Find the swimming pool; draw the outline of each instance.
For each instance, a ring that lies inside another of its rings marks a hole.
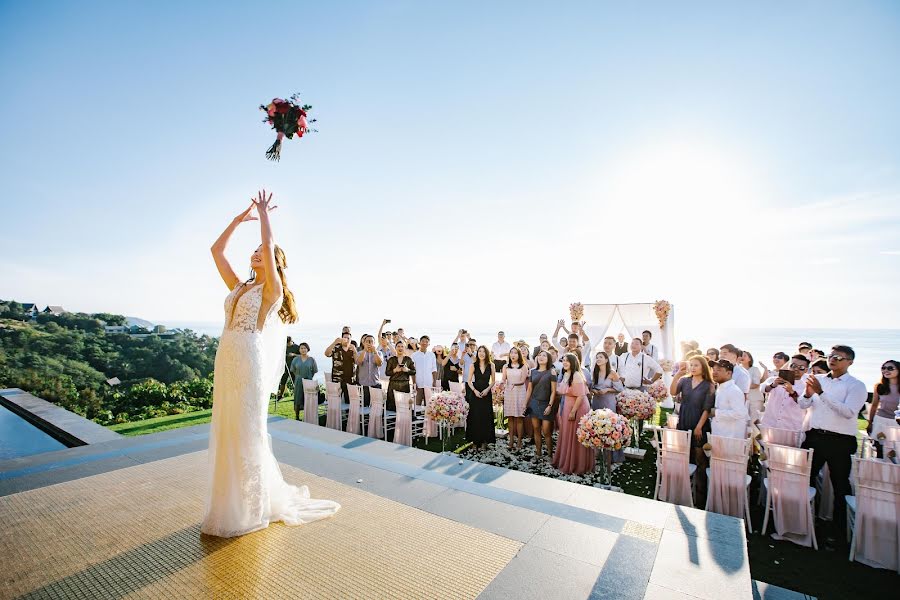
[[[4,406],[0,403],[0,460],[5,460],[68,448],[64,444],[38,428]]]

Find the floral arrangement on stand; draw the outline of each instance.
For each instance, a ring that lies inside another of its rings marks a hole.
[[[260,110],[265,111],[267,115],[263,122],[269,124],[277,133],[277,138],[275,142],[266,153],[268,160],[279,161],[283,138],[292,139],[295,134],[299,137],[314,130],[309,128],[309,123],[314,123],[316,119],[308,120],[308,111],[312,109],[312,105],[300,105],[298,94],[294,94],[287,100],[275,98],[267,105],[260,105]]]
[[[635,449],[639,447],[639,442],[637,432],[640,431],[638,422],[647,419],[652,418],[655,414],[657,406],[655,402],[648,393],[635,389],[626,389],[618,394],[616,404],[617,412],[626,418],[635,421],[632,427],[635,431],[635,435],[632,437]]]
[[[667,387],[663,381],[660,379],[653,383],[647,388],[647,392],[651,398],[658,402],[665,400],[669,395]]]
[[[584,314],[584,308],[581,302],[576,302],[571,304],[570,304],[569,308],[571,320],[574,322],[578,321],[579,323],[582,319]]]
[[[666,300],[658,300],[653,304],[653,309],[658,320],[660,329],[663,329],[667,321],[668,316],[671,310],[671,304]]]
[[[468,414],[469,406],[460,393],[449,391],[443,391],[437,394],[433,394],[426,406],[425,416],[438,424],[441,432],[442,451],[443,453],[445,440],[450,437],[450,431],[455,427],[460,426]]]
[[[608,409],[591,410],[580,419],[576,432],[579,443],[588,448],[604,450],[620,450],[628,445],[632,436],[632,430],[626,418]],[[610,474],[607,469],[605,456],[600,458],[599,462],[604,483],[609,484]]]

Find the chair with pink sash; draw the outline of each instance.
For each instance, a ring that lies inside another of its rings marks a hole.
[[[393,442],[400,445],[412,446],[413,432],[412,401],[410,393],[401,392],[396,390],[393,392],[396,406],[396,417]]]
[[[669,413],[667,416],[666,427],[672,429],[677,429],[677,426],[679,418],[677,414]]]
[[[370,399],[370,412],[367,433],[368,437],[383,439],[385,435],[384,418],[385,420],[384,399],[383,389],[375,387],[369,387]]]
[[[766,447],[768,475],[763,483],[767,491],[766,506],[762,534],[766,533],[770,510],[772,514],[776,532],[771,536],[775,539],[790,541],[799,545],[817,547],[814,527],[813,504],[817,489],[809,486],[813,449],[806,449],[770,444]]]
[[[753,533],[749,508],[749,487],[752,477],[747,473],[750,445],[750,439],[740,439],[709,435],[709,442],[711,446],[710,467],[706,469],[709,482],[706,510],[708,511],[744,519],[749,533]]]
[[[449,382],[450,391],[457,393],[465,400],[466,395],[465,392],[465,384],[458,382]],[[453,428],[461,427],[464,431],[466,428],[466,417],[463,417],[460,423]]]
[[[365,421],[368,416],[370,411],[368,407],[363,406],[363,395],[362,386],[356,385],[347,385],[349,406],[346,432],[360,435],[366,430],[365,425]]]
[[[887,461],[875,459],[861,459],[853,457],[856,468],[855,487],[855,497],[847,496],[849,510],[850,499],[855,500],[855,520],[850,547],[849,560],[854,560],[872,567],[893,570],[900,574],[900,466]]]
[[[696,465],[690,463],[691,444],[690,439],[691,432],[664,428],[659,430],[659,460],[658,479],[659,483],[655,499],[679,505],[693,507],[691,484],[691,478],[696,469]]]
[[[423,432],[427,442],[428,438],[438,436],[438,426],[436,422],[424,415],[424,423]],[[425,387],[424,389],[425,403],[426,409],[430,404],[431,400],[434,395],[438,394],[442,391],[441,388]]]
[[[329,381],[326,381],[326,427],[339,430],[343,430],[344,413],[349,410],[349,404],[343,403],[341,384]]]
[[[801,447],[803,432],[799,430],[784,429],[766,426],[759,426],[758,442],[764,453],[766,447],[770,444],[774,444],[791,447]],[[759,464],[760,464],[759,475],[759,499],[758,504],[763,505],[766,500],[766,488],[763,486],[767,473],[766,467],[767,463],[763,453],[761,454]]]
[[[302,386],[304,397],[304,422],[310,423],[315,425],[319,425],[318,414],[318,398],[319,388],[315,381],[306,379],[302,379]]]

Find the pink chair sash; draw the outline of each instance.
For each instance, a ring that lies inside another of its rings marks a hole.
[[[809,488],[809,474],[811,469],[812,455],[811,451],[802,449],[770,444],[767,448],[768,458],[767,462],[769,487],[768,492],[772,498],[774,523],[776,531],[773,538],[782,539],[806,546],[812,546],[813,521],[810,507]]]
[[[394,391],[394,395],[396,407],[396,417],[393,443],[409,446],[412,446],[412,410],[410,394],[398,391]]]
[[[856,494],[857,502],[854,539],[855,543],[855,560],[872,567],[888,569],[900,572],[900,465],[878,460],[855,460],[857,467]]]
[[[326,413],[326,427],[339,430],[342,430],[342,396],[341,385],[337,383],[326,381],[326,400],[327,404]]]
[[[798,428],[797,430],[781,429],[772,427],[762,426],[759,429],[762,436],[763,445],[772,444],[791,447],[799,447],[801,443],[801,432]]]
[[[346,432],[359,435],[361,431],[360,417],[361,413],[363,400],[360,386],[354,385],[348,385],[349,412]]]
[[[669,413],[667,417],[666,427],[672,429],[677,429],[678,420],[679,416],[673,413]]]
[[[370,412],[368,426],[367,437],[384,438],[384,401],[383,390],[379,388],[370,387]]]
[[[690,438],[691,432],[671,429],[663,429],[661,433],[662,446],[661,469],[659,499],[666,502],[686,506],[693,507],[689,469]]]
[[[743,519],[745,514],[746,480],[749,445],[747,440],[710,435],[709,440],[712,447],[711,453],[709,490],[706,510]]]
[[[457,382],[449,382],[450,390],[451,391],[458,393],[465,399],[465,384]],[[460,423],[457,427],[466,428],[466,424],[467,418],[463,417]]]
[[[428,417],[426,412],[424,419],[424,435],[426,438],[438,436],[438,427],[437,423]],[[424,390],[425,404],[427,408],[430,405],[432,396],[434,395],[434,389],[430,387],[425,387]]]
[[[302,379],[304,398],[304,421],[318,426],[318,385],[312,380]]]

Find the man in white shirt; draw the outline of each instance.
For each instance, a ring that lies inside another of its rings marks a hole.
[[[412,359],[414,363],[416,371],[415,380],[417,390],[416,393],[416,403],[423,402],[425,398],[424,393],[424,387],[434,387],[438,386],[436,357],[434,353],[427,351],[431,339],[427,336],[421,336],[419,343],[419,350],[412,354]]]
[[[745,401],[744,393],[739,389],[733,379],[735,365],[728,360],[723,359],[712,363],[712,374],[714,381],[718,384],[715,401],[714,416],[712,420],[712,431],[714,435],[739,439],[746,438],[749,415]]]
[[[494,363],[497,373],[500,373],[507,362],[511,346],[508,342],[505,341],[505,335],[503,331],[499,331],[498,334],[498,340],[492,346],[492,352]]]
[[[732,344],[726,344],[720,348],[720,356],[721,360],[727,361],[733,365],[733,381],[745,396],[745,401],[749,401],[749,393],[751,382],[751,377],[749,371],[740,364],[740,358],[742,351]]]
[[[656,346],[651,343],[652,333],[648,330],[644,330],[642,333],[642,351],[644,352],[652,358],[658,361],[658,350]]]
[[[802,431],[805,409],[799,405],[799,397],[805,390],[805,382],[808,377],[809,361],[807,357],[801,354],[797,354],[792,359],[788,368],[793,372],[794,378],[793,384],[779,377],[778,370],[762,384],[761,388],[768,396],[768,400],[760,422],[761,426],[796,431]]]
[[[642,351],[643,347],[641,338],[634,338],[631,343],[630,352],[620,356],[618,360],[619,374],[622,378],[624,386],[628,388],[644,390],[645,386],[654,382],[662,376],[662,370],[657,362],[651,357]]]
[[[814,448],[810,485],[814,487],[816,478],[823,464],[827,464],[834,491],[833,517],[834,533],[826,538],[826,547],[834,544],[836,537],[845,531],[846,505],[845,496],[850,494],[849,478],[851,467],[851,457],[857,450],[857,416],[867,400],[868,393],[865,384],[850,375],[847,371],[854,361],[855,354],[851,346],[837,345],[831,349],[828,359],[829,374],[807,377],[805,391],[797,403],[804,408],[811,407],[808,430],[802,448]]]
[[[603,351],[609,356],[609,368],[613,371],[619,372],[619,357],[615,352],[615,348],[616,344],[615,340],[612,336],[608,336],[603,339]]]

